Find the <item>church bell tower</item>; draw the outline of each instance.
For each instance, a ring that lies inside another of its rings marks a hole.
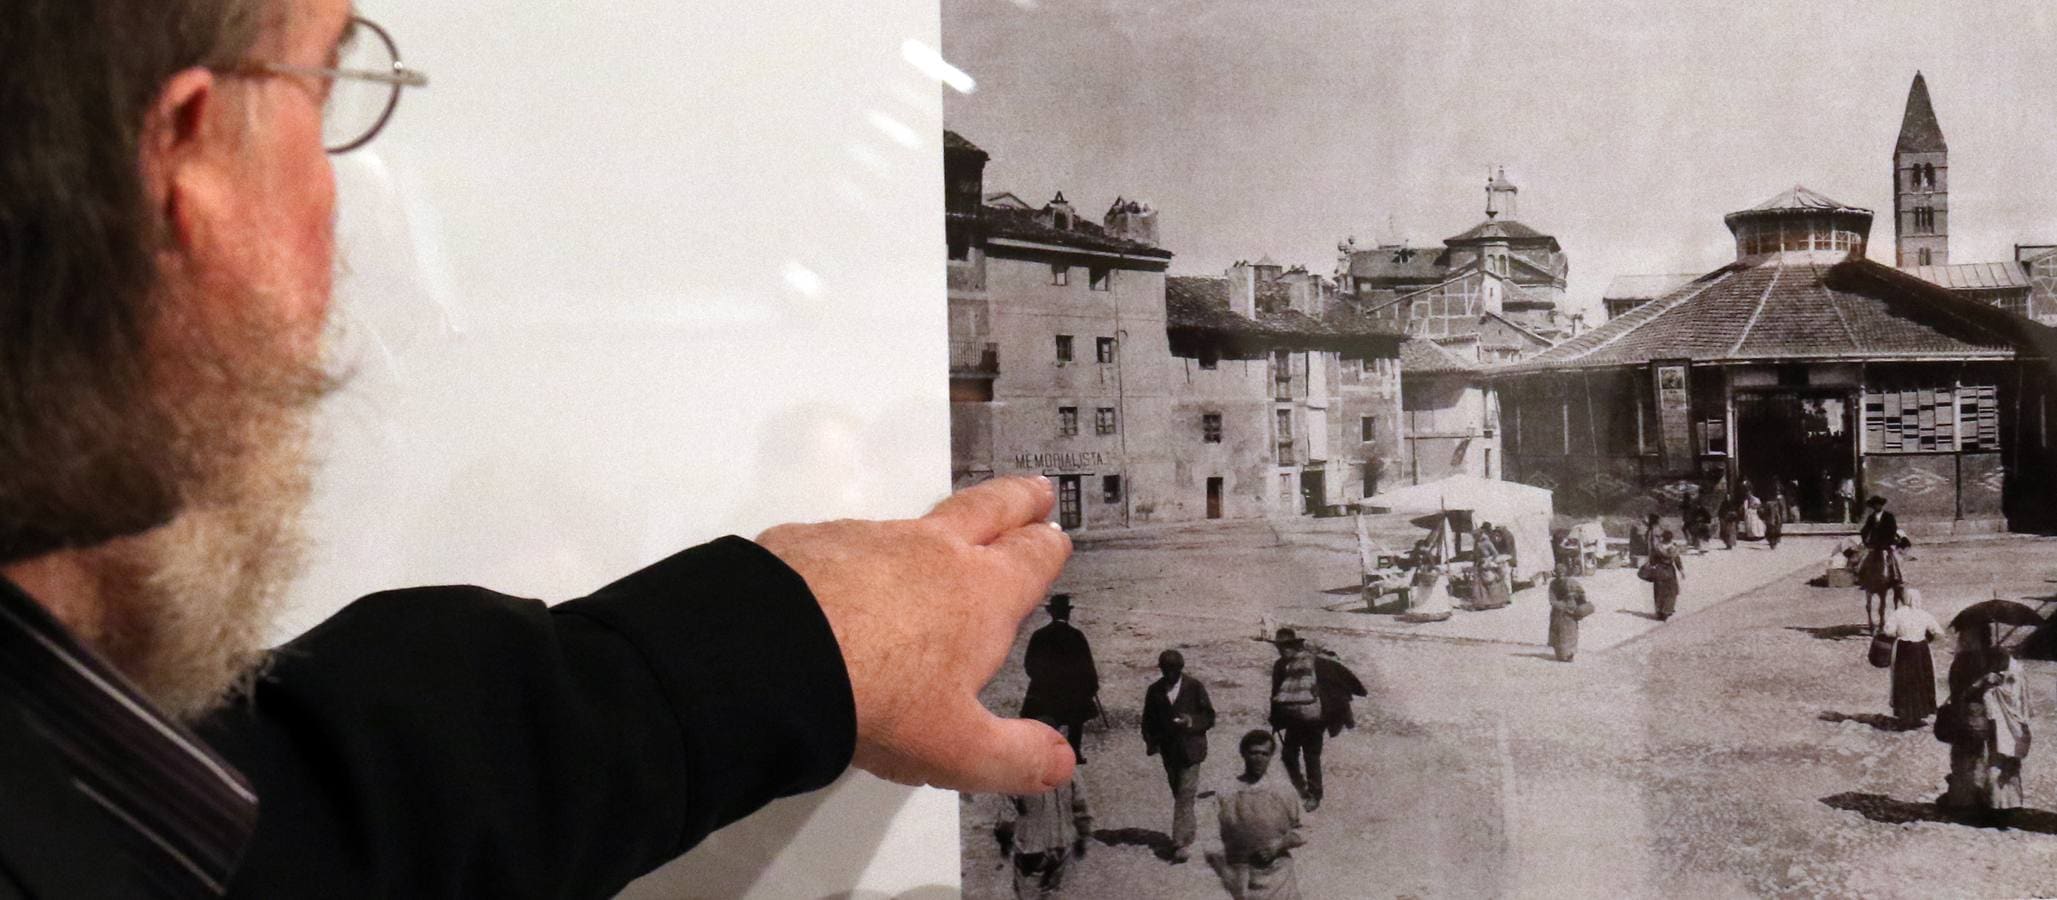
[[[1896,267],[1948,265],[1948,172],[1946,143],[1933,109],[1924,77],[1917,71],[1910,88],[1894,155]]]

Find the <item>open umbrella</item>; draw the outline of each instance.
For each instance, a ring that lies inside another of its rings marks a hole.
[[[1962,631],[1975,627],[1992,625],[2039,626],[2046,621],[2035,609],[2019,602],[1995,598],[1971,605],[1956,615],[1951,621],[1951,629]]]

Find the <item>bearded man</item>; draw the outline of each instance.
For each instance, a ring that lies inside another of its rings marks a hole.
[[[302,549],[297,519],[309,485],[309,411],[332,386],[323,352],[333,261],[334,182],[327,155],[366,143],[392,115],[390,99],[367,122],[347,121],[336,91],[422,86],[383,31],[334,0],[12,0],[0,19],[0,417],[0,897],[606,895],[773,798],[824,786],[852,763],[896,781],[1026,795],[1070,782],[1074,758],[1063,737],[1043,724],[992,718],[975,700],[1070,550],[1064,534],[1044,523],[1053,499],[1047,480],[1004,479],[952,496],[922,520],[786,526],[696,547],[556,608],[475,588],[412,589],[366,597],[274,654],[261,649],[272,612]],[[392,58],[352,68],[364,47]]]

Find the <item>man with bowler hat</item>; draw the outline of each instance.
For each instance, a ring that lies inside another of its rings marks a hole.
[[[1095,715],[1097,709],[1098,675],[1086,637],[1068,621],[1072,607],[1070,594],[1053,594],[1047,605],[1052,621],[1032,635],[1026,650],[1024,664],[1029,681],[1020,717],[1025,718],[1046,717],[1056,722],[1067,738],[1079,763],[1087,762],[1080,747],[1085,723]]]
[[[1184,660],[1179,650],[1167,649],[1160,654],[1158,665],[1163,677],[1146,690],[1141,725],[1147,755],[1159,755],[1164,767],[1174,803],[1170,858],[1175,863],[1187,861],[1196,832],[1194,807],[1198,782],[1198,766],[1207,756],[1207,731],[1214,725],[1215,713],[1204,683],[1183,674]]]

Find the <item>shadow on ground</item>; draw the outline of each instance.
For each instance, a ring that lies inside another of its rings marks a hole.
[[[1820,721],[1832,723],[1858,722],[1880,731],[1896,733],[1918,729],[1919,725],[1904,725],[1896,718],[1890,715],[1875,713],[1846,714],[1833,711],[1824,711],[1817,716]]]
[[[1855,812],[1875,822],[1898,825],[1920,822],[1933,822],[1977,828],[2009,829],[2042,834],[2057,834],[2057,813],[2035,809],[2019,809],[1989,821],[1981,821],[1941,809],[1932,802],[1918,802],[1899,800],[1884,795],[1847,792],[1820,799],[1823,804],[1835,809]]]
[[[1664,621],[1664,619],[1654,613],[1632,610],[1622,609],[1616,611],[1621,614],[1628,615],[1652,621]]]
[[[1840,641],[1861,638],[1869,639],[1869,626],[1854,624],[1827,626],[1787,626],[1787,630],[1802,632],[1816,639]]]
[[[1093,834],[1094,839],[1109,846],[1130,846],[1143,847],[1160,856],[1169,855],[1171,848],[1171,840],[1170,836],[1154,829],[1136,828],[1128,828],[1096,830]]]

